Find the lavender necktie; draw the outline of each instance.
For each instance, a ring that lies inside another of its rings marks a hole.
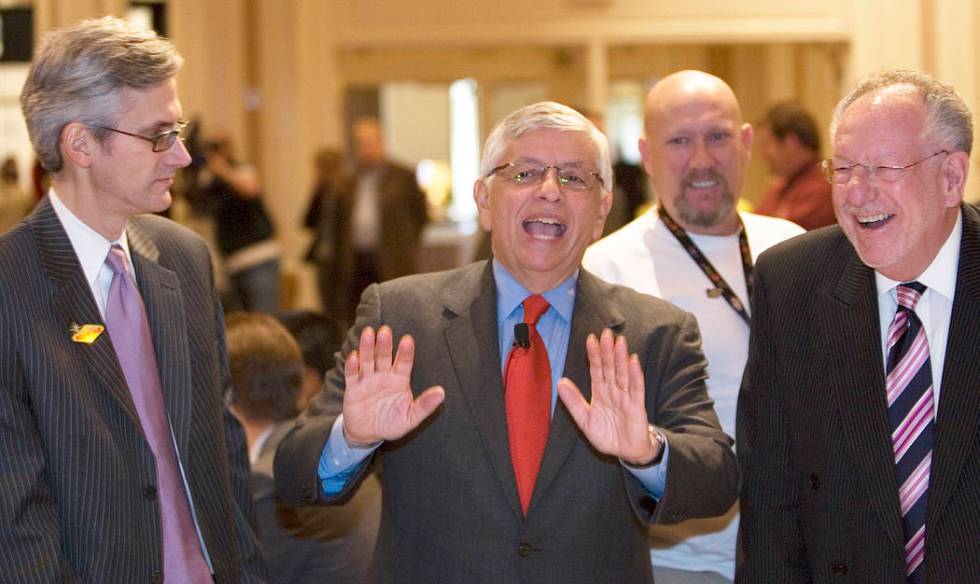
[[[157,474],[157,490],[160,506],[165,581],[177,583],[212,583],[213,579],[204,558],[178,465],[173,436],[164,405],[156,360],[144,305],[130,273],[126,253],[117,245],[112,245],[106,261],[113,272],[106,307],[106,325],[132,397],[146,438],[155,457]]]
[[[886,388],[906,546],[906,562],[908,583],[919,584],[924,581],[925,532],[928,488],[932,454],[934,425],[933,387],[929,349],[924,329],[914,309],[926,287],[917,281],[897,286],[898,309],[888,333],[888,352]]]

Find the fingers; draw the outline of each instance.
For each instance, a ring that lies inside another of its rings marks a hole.
[[[412,405],[410,423],[414,429],[438,408],[445,399],[445,390],[440,386],[434,386],[426,390],[415,399]]]
[[[585,433],[590,406],[574,382],[567,378],[563,377],[559,381],[557,385],[557,391],[560,398],[580,429]],[[596,340],[590,335],[593,341]]]
[[[637,354],[632,354],[629,359],[628,366],[628,373],[630,381],[630,396],[635,404],[645,406],[645,381],[641,365]]]
[[[413,367],[415,346],[413,338],[409,335],[403,335],[400,340],[394,362],[391,369],[393,373],[409,378]],[[389,336],[391,332],[389,328]]]
[[[360,339],[358,351],[359,357],[360,375],[368,375],[373,373],[375,360],[375,330],[371,327],[365,327],[362,331]]]

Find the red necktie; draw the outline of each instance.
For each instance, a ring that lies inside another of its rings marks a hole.
[[[528,324],[530,346],[525,348],[515,344],[509,356],[505,373],[505,398],[510,450],[522,511],[527,513],[548,435],[550,422],[551,390],[551,370],[546,347],[541,336],[536,329],[536,325],[541,316],[550,306],[541,295],[532,295],[524,300],[524,323]]]

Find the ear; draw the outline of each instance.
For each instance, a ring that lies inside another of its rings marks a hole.
[[[751,159],[751,148],[754,137],[754,130],[750,123],[745,122],[741,128],[740,133],[740,139],[747,156]]]
[[[478,219],[481,226],[486,232],[490,232],[492,223],[491,219],[490,196],[490,191],[485,183],[484,179],[477,179],[474,184],[473,191],[473,195],[478,211]]]
[[[87,168],[91,165],[94,153],[97,146],[90,130],[87,126],[73,121],[62,129],[59,145],[63,158],[69,160],[76,166]]]
[[[940,169],[944,203],[946,207],[957,207],[962,200],[965,189],[969,168],[969,156],[964,152],[959,151],[950,153],[943,162]]]
[[[608,192],[604,192],[605,196],[600,197],[598,213],[592,235],[592,241],[595,241],[602,237],[605,221],[611,209],[613,194],[612,189]]]
[[[653,176],[650,166],[650,158],[649,145],[647,139],[641,136],[638,140],[638,148],[641,155],[641,160],[645,170],[649,176]]]

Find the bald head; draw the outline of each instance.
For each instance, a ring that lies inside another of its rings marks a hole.
[[[689,70],[675,73],[664,78],[651,89],[646,99],[645,118],[646,137],[640,140],[640,149],[646,170],[651,177],[661,205],[689,232],[719,235],[735,233],[739,227],[735,209],[741,190],[750,153],[753,129],[743,119],[739,104],[731,88],[720,78],[703,72]]]

